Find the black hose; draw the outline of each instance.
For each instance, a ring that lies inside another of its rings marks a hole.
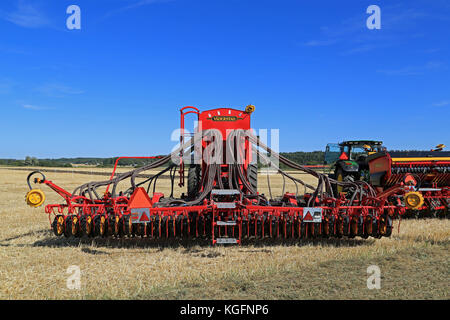
[[[40,174],[42,177],[42,181],[45,181],[46,179],[45,175],[41,172],[41,171],[37,170],[32,172],[27,176],[27,183],[29,187],[30,191],[31,190],[33,189],[31,185],[30,179],[32,176],[36,174]]]

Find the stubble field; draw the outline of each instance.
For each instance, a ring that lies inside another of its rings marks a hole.
[[[29,208],[24,201],[27,171],[12,170],[0,167],[0,299],[376,299],[450,299],[449,267],[450,221],[436,219],[414,220],[402,220],[399,234],[397,230],[398,220],[394,221],[395,229],[391,238],[314,241],[306,241],[291,243],[270,242],[245,244],[241,246],[213,247],[208,243],[184,243],[156,244],[146,239],[112,239],[102,240],[56,238],[50,230],[48,219],[43,207],[36,209]],[[47,178],[71,191],[78,185],[93,180],[103,180],[108,177],[85,175],[74,173],[48,173]],[[381,289],[367,289],[367,267],[377,265],[381,271]],[[68,267],[73,265],[79,266],[81,273],[81,289],[71,290],[67,288]],[[273,194],[280,194],[282,187],[281,177],[271,177]],[[46,204],[59,202],[58,196],[44,185],[43,189],[47,197]],[[259,177],[259,187],[262,192],[268,194],[266,178],[262,173]],[[161,180],[157,190],[169,194],[168,180]],[[295,187],[287,183],[285,191],[296,192]],[[299,175],[311,184],[315,181]],[[97,171],[110,169],[92,169]]]

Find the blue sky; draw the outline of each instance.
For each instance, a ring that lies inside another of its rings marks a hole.
[[[193,105],[203,110],[219,107],[242,108],[251,103],[257,107],[252,119],[254,128],[280,129],[280,151],[322,150],[326,143],[350,139],[380,139],[391,149],[429,149],[440,142],[450,145],[449,121],[450,117],[450,2],[445,0],[380,1],[206,0],[108,0],[86,1],[5,0],[0,3],[0,158],[59,157],[168,154],[175,144],[170,138],[171,133],[179,124],[179,107]],[[381,9],[381,30],[370,30],[366,27],[367,7],[376,3]],[[66,8],[74,3],[81,8],[81,30],[68,30]]]

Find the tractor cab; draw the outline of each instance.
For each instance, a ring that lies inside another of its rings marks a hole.
[[[375,141],[362,140],[358,141],[345,141],[339,144],[333,143],[327,144],[325,154],[325,164],[333,164],[340,160],[354,161],[359,162],[366,158],[369,155],[377,152],[381,152],[384,148],[381,141]]]
[[[339,181],[351,181],[365,179],[365,172],[369,170],[369,167],[367,161],[367,157],[372,154],[383,151],[382,141],[362,140],[356,141],[345,141],[338,144],[334,143],[331,143],[326,146],[324,163],[330,165],[330,177]],[[336,192],[344,192],[341,188],[337,187]]]

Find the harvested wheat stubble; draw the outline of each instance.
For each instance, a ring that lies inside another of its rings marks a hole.
[[[28,172],[0,168],[0,277],[0,299],[212,299],[449,299],[449,277],[450,221],[434,219],[401,221],[400,235],[395,228],[392,238],[315,241],[289,243],[257,242],[243,246],[211,247],[210,243],[196,243],[190,242],[162,244],[146,239],[100,240],[56,238],[49,229],[49,223],[43,208],[33,209],[26,206],[24,199],[27,188],[25,180]],[[66,173],[48,173],[47,178],[71,191],[80,184],[99,177]],[[380,290],[367,290],[367,267],[374,264],[379,265],[382,274]],[[78,265],[81,269],[81,290],[69,290],[66,285],[67,278],[66,269],[72,265]],[[46,204],[60,202],[59,196],[44,186],[47,197]],[[271,180],[273,193],[281,193],[282,179],[274,176]],[[259,176],[259,187],[262,193],[268,193],[265,174]],[[157,189],[168,195],[170,188],[167,180],[162,180]],[[293,185],[286,185],[286,191],[295,192]]]

